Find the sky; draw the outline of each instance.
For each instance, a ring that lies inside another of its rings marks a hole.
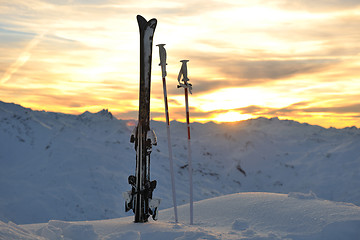
[[[165,121],[161,71],[157,44],[164,43],[167,51],[167,83],[170,120],[185,121],[184,90],[177,88],[177,78],[183,58],[188,60],[188,76],[193,86],[193,93],[189,98],[191,121],[204,122],[211,121],[220,122],[237,121],[260,117],[287,119],[328,127],[360,126],[360,0],[256,0],[252,1],[238,0],[175,0],[171,1],[127,0],[0,0],[0,101],[13,102],[32,109],[77,114],[87,111],[96,112],[107,108],[119,119],[137,119],[138,114],[139,68],[139,36],[136,15],[140,14],[147,19],[156,18],[158,21],[154,37],[152,68],[151,119]]]

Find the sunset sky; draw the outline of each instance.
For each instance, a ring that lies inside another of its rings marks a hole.
[[[261,117],[276,117],[329,127],[360,126],[360,0],[260,0],[256,1],[234,0],[184,0],[160,1],[138,0],[0,0],[0,101],[13,102],[32,109],[77,114],[87,111],[96,112],[105,108],[121,119],[137,119],[138,111],[139,65],[139,36],[136,15],[140,14],[147,19],[156,18],[158,22],[154,37],[152,74],[151,119],[164,120],[164,108],[161,73],[157,44],[165,42],[168,56],[167,67],[167,84],[171,120],[183,121],[185,117],[183,90],[177,88],[177,78],[181,65],[180,60],[188,58],[188,75],[193,87],[193,93],[190,97],[190,113],[192,121],[235,121]]]

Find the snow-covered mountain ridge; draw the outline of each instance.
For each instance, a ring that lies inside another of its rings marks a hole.
[[[128,215],[124,213],[124,203],[120,193],[130,189],[126,178],[135,171],[135,153],[133,145],[129,141],[130,134],[136,122],[116,119],[107,109],[97,113],[86,112],[80,115],[71,115],[31,110],[18,105],[0,102],[0,220],[6,222],[10,220],[18,224],[42,222],[47,222],[52,219],[65,220],[89,220],[115,218]],[[303,192],[314,192],[319,198],[352,203],[360,205],[360,130],[354,127],[342,129],[329,129],[286,120],[260,118],[230,124],[200,123],[191,123],[194,173],[194,196],[196,201],[222,195],[240,192],[272,192],[276,193]],[[151,177],[159,182],[153,196],[162,198],[161,209],[171,207],[171,192],[165,123],[152,121],[151,124],[158,136],[158,144],[151,155]],[[186,125],[175,121],[171,123],[171,131],[175,164],[177,195],[179,204],[188,203],[188,189]]]

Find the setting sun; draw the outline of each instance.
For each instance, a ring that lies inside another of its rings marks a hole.
[[[222,113],[217,115],[213,118],[215,122],[232,122],[244,120],[249,119],[255,117],[249,114],[241,114],[238,112],[228,111],[230,112]]]

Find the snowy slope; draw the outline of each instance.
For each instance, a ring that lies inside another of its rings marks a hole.
[[[12,223],[7,224],[0,222],[0,239],[46,239],[53,240],[57,239],[88,240],[130,240],[137,239],[158,240],[183,239],[181,240],[200,239],[263,239],[324,240],[357,240],[360,235],[360,207],[350,204],[317,199],[314,194],[308,194],[292,193],[288,195],[268,193],[240,193],[204,200],[194,204],[195,214],[194,225],[188,225],[188,205],[179,206],[180,224],[173,223],[172,209],[160,211],[160,218],[157,222],[151,221],[145,224],[135,224],[132,217],[108,220],[80,222],[68,222],[52,220],[47,223],[18,226]]]
[[[14,104],[0,102],[0,219],[4,222],[12,221],[18,224],[46,222],[54,219],[71,221],[115,218],[132,215],[124,213],[124,205],[121,193],[130,189],[127,180],[128,175],[133,174],[135,167],[135,153],[133,145],[129,143],[129,137],[135,122],[115,119],[106,109],[98,113],[86,113],[77,116],[39,111],[33,111]],[[278,193],[301,192],[306,193],[313,192],[322,199],[360,204],[360,130],[356,128],[338,129],[329,129],[296,122],[260,118],[231,124],[192,123],[194,178],[194,196],[196,201],[239,192],[269,192]],[[151,122],[158,136],[158,146],[153,150],[151,168],[152,178],[159,182],[153,196],[162,198],[161,209],[172,207],[165,123],[161,122]],[[188,203],[188,188],[186,127],[183,123],[171,122],[171,129],[175,166],[178,204]]]

